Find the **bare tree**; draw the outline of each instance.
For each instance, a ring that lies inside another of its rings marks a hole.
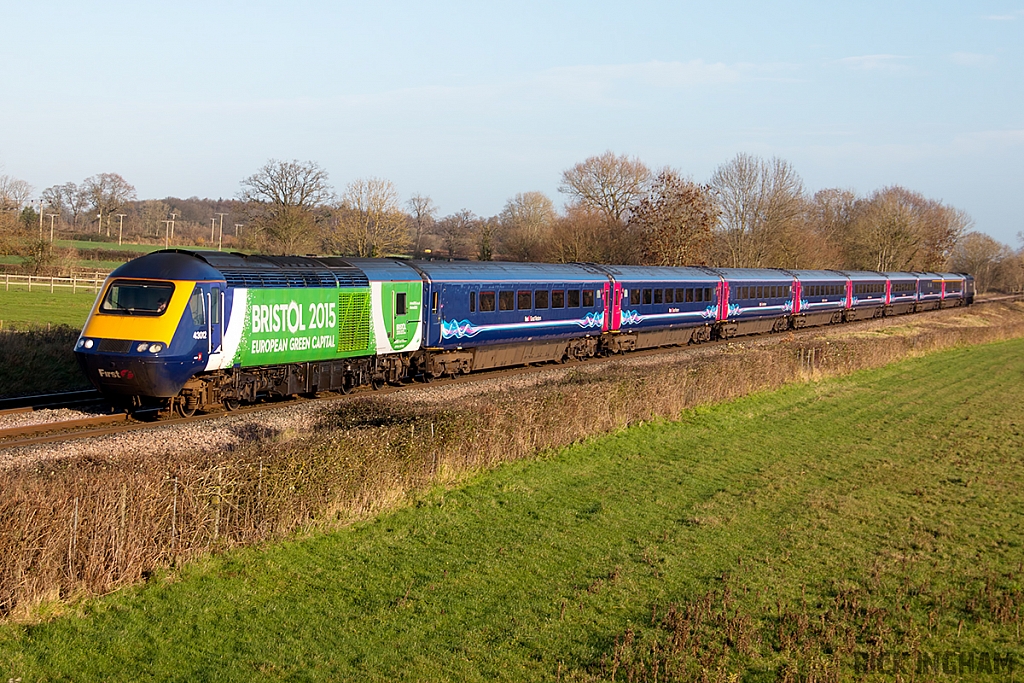
[[[0,211],[19,211],[32,195],[33,187],[25,181],[4,174],[0,176]]]
[[[949,266],[951,271],[970,273],[975,277],[976,288],[979,293],[986,292],[992,289],[1003,288],[1004,280],[1012,279],[1012,273],[1003,271],[1012,268],[1014,253],[1009,247],[982,233],[971,232],[963,236],[952,252]]]
[[[494,245],[499,231],[500,223],[496,218],[477,220],[474,234],[477,250],[477,260],[482,261],[489,261],[493,260],[494,252]]]
[[[718,210],[710,187],[697,184],[682,177],[673,169],[665,169],[655,178],[647,195],[641,198],[632,212],[628,226],[637,248],[636,261],[646,265],[679,266],[689,264],[702,265],[708,262],[712,231],[718,219]]]
[[[348,185],[337,210],[338,225],[330,239],[332,251],[363,257],[376,257],[396,253],[406,249],[409,243],[407,217],[399,208],[398,193],[391,181],[377,178],[355,180]]]
[[[553,202],[541,192],[527,192],[517,194],[507,201],[499,217],[501,232],[500,240],[503,253],[508,259],[519,261],[544,261],[549,247],[552,227],[556,216]]]
[[[93,211],[102,216],[109,216],[123,209],[127,203],[136,199],[136,189],[117,173],[102,173],[90,177],[83,181],[82,189]]]
[[[731,161],[719,167],[713,175],[710,184],[716,192],[721,214],[715,260],[721,264],[736,267],[759,267],[773,264],[773,251],[777,249],[781,237],[799,218],[802,212],[803,182],[789,163],[777,158],[766,160],[750,155],[740,154]]]
[[[786,234],[785,250],[794,252],[789,263],[779,264],[795,268],[812,268],[823,269],[844,267],[843,243],[856,215],[857,196],[853,191],[837,188],[826,188],[817,192],[805,204],[802,225]]]
[[[479,220],[474,213],[465,208],[437,221],[434,227],[434,233],[440,240],[449,258],[456,258],[464,256],[464,249],[469,239],[475,231]]]
[[[407,202],[410,213],[410,219],[413,236],[413,252],[415,257],[421,257],[423,247],[422,240],[425,235],[430,233],[436,221],[437,208],[433,201],[430,197],[418,194],[414,194]]]
[[[250,236],[257,247],[274,249],[281,253],[295,253],[307,250],[317,243],[318,228],[327,218],[326,204],[334,198],[326,170],[313,161],[300,162],[296,160],[289,162],[272,159],[251,176],[242,181],[238,198],[247,204],[243,210]]]
[[[567,209],[565,216],[556,219],[553,227],[549,253],[550,258],[559,263],[584,262],[611,262],[611,246],[614,241],[612,231],[619,229],[608,222],[605,216],[597,211],[571,204]]]
[[[916,260],[921,244],[920,218],[913,203],[907,201],[907,194],[900,188],[886,188],[875,192],[870,198],[859,201],[857,215],[850,229],[846,242],[846,266],[854,268],[881,271],[899,271],[911,268]]]
[[[652,173],[639,159],[616,155],[609,151],[602,155],[591,157],[564,171],[559,191],[568,195],[572,203],[600,213],[610,222],[622,224],[637,200],[642,196]]]
[[[855,219],[850,225],[845,243],[845,260],[848,266],[878,270],[936,270],[944,267],[960,237],[971,225],[970,219],[964,212],[898,186],[892,186],[877,191],[868,198],[857,202]]]

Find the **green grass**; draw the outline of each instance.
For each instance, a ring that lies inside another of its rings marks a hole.
[[[650,679],[651,662],[674,666],[678,679],[722,679],[731,671],[752,682],[818,673],[826,680],[854,680],[853,653],[867,650],[1014,653],[1019,664],[1024,654],[1019,635],[1024,529],[1024,381],[1024,340],[946,352],[835,380],[799,385],[684,414],[679,423],[642,425],[532,462],[505,466],[454,490],[432,490],[407,507],[340,531],[268,547],[232,552],[154,579],[146,586],[83,604],[77,614],[34,625],[0,626],[0,676],[40,680],[565,680]]]
[[[31,293],[24,285],[12,286],[10,290],[5,292],[0,285],[0,318],[3,322],[3,329],[24,329],[30,327],[43,327],[62,324],[81,329],[96,298],[95,291],[79,289],[75,294],[68,288],[56,288],[52,294],[47,287],[34,285]]]
[[[90,251],[99,249],[113,251],[121,251],[141,253],[147,253],[157,250],[162,249],[163,245],[139,244],[123,243],[119,245],[115,242],[94,241],[82,240],[56,240],[55,245],[61,248],[66,248],[73,247],[80,251]]]

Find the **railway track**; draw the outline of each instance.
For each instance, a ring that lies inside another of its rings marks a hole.
[[[411,387],[424,386],[420,384],[386,386],[378,390],[363,387],[348,395],[328,391],[314,398],[307,397],[273,401],[246,406],[233,411],[221,411],[199,414],[187,418],[154,411],[132,415],[124,413],[105,414],[87,418],[39,423],[0,430],[0,450],[63,441],[76,440],[176,424],[192,423],[277,409],[307,402],[327,400],[351,400],[370,395],[385,395]],[[5,402],[0,402],[0,415],[22,413],[78,405],[97,405],[103,402],[102,396],[93,390],[5,399],[9,403],[23,402],[21,406],[5,407]],[[544,372],[556,366],[544,364],[498,369],[474,374],[433,380],[432,385],[442,386],[528,373]],[[664,347],[631,352],[627,357],[641,357],[669,353],[677,353],[688,348],[703,349],[747,339],[767,339],[774,335],[759,335],[707,342],[695,347]],[[1009,295],[976,300],[975,305],[1023,300],[1024,295]],[[589,365],[617,360],[624,356],[596,357],[584,362]],[[821,331],[823,327],[814,327],[792,332],[814,335]],[[847,324],[850,330],[873,321],[866,320]],[[931,311],[916,315],[926,315],[940,311]]]
[[[32,395],[0,399],[0,415],[28,412],[45,409],[67,408],[87,406],[103,403],[105,398],[95,389],[87,389],[53,393]]]

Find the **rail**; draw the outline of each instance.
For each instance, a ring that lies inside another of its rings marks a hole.
[[[57,288],[70,288],[74,294],[79,290],[95,292],[102,286],[107,274],[95,273],[90,276],[80,276],[74,275],[67,277],[20,275],[5,273],[3,277],[5,291],[10,291],[12,287],[25,288],[30,292],[34,288],[41,291],[48,288],[51,293]]]
[[[10,412],[19,412],[43,409],[48,409],[77,406],[94,403],[103,400],[102,394],[94,389],[85,389],[62,392],[11,397],[0,398],[0,414]]]

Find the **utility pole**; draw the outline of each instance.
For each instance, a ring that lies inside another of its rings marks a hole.
[[[213,243],[215,238],[216,224],[216,218],[211,218],[211,239],[210,241],[211,247]]]
[[[47,214],[47,216],[51,218],[50,240],[51,246],[54,240],[54,220],[59,214]]]
[[[170,228],[170,239],[174,239],[174,220],[178,214],[174,213],[171,213]]]
[[[223,236],[223,227],[224,223],[223,220],[226,213],[222,212],[215,212],[220,218],[220,227],[218,245],[218,251],[221,251],[221,248]]]
[[[39,217],[40,237],[40,241],[42,241],[43,229],[43,200],[41,197],[39,200]]]
[[[127,214],[115,214],[120,218],[119,227],[119,243],[118,241],[119,247],[122,243],[123,231],[123,219]]]
[[[173,220],[161,220],[165,225],[165,248],[169,248],[169,232],[170,226],[173,226]]]

